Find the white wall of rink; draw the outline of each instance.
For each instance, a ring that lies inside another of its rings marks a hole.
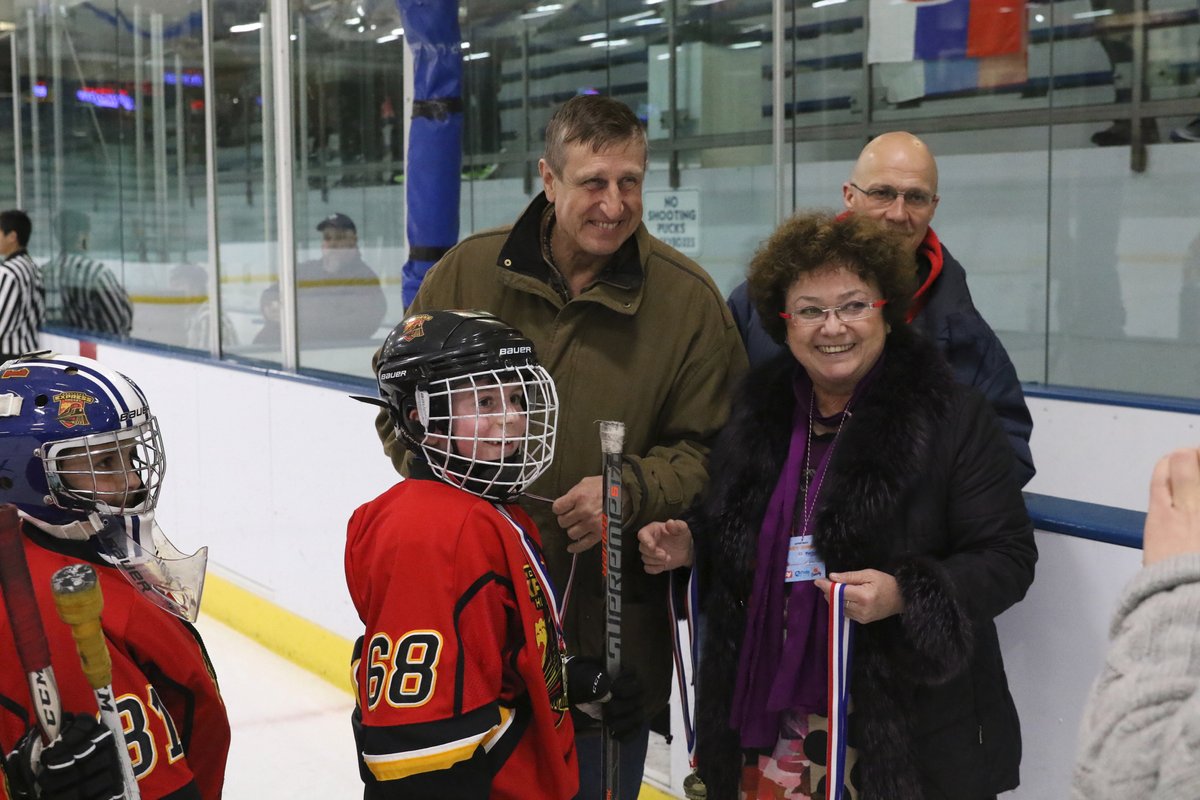
[[[143,388],[162,427],[168,465],[158,518],[162,527],[182,551],[208,545],[210,569],[280,606],[353,641],[359,634],[359,622],[344,584],[343,551],[346,522],[354,509],[392,485],[397,478],[374,433],[374,408],[348,398],[349,391],[261,369],[249,369],[155,351],[99,343],[97,359],[129,376]],[[43,343],[63,353],[79,353],[77,341],[43,334]]]
[[[1078,402],[1031,396],[1027,400],[1035,425],[1031,443],[1037,474],[1025,488],[1034,493],[1145,512],[1150,474],[1158,458],[1170,450],[1186,446],[1200,446],[1200,414]]]
[[[353,508],[387,488],[396,478],[373,432],[373,408],[348,399],[346,389],[262,370],[181,357],[171,353],[100,343],[97,358],[132,377],[145,390],[162,426],[169,466],[160,516],[162,526],[182,550],[208,545],[211,569],[278,605],[349,639],[358,635],[358,621],[345,589],[342,552],[345,523]],[[1010,680],[1024,724],[1023,785],[1010,798],[1062,797],[1067,791],[1077,726],[1087,689],[1102,663],[1110,617],[1119,592],[1141,563],[1137,550],[1039,530],[1040,557],[1036,580],[1026,600],[1000,618],[999,623]],[[1150,470],[1159,456],[1173,447],[1200,444],[1200,415],[1033,397],[1028,401],[1035,420],[1033,450],[1039,473],[1027,489],[1041,494],[1144,511]],[[673,743],[671,774],[664,783],[677,794],[687,768],[682,734]],[[79,352],[76,340],[44,335],[44,344],[65,353]]]

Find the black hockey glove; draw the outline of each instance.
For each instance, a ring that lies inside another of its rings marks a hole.
[[[606,702],[611,689],[612,683],[604,668],[597,660],[573,656],[567,659],[566,670],[568,701],[571,706],[577,707]]]
[[[614,682],[597,660],[579,657],[570,657],[567,662],[567,676],[568,700],[574,711],[581,712],[593,719],[602,719],[613,736],[622,741],[641,728],[643,720],[643,692],[635,673],[629,670],[623,671]],[[575,718],[580,727],[586,726],[587,722],[576,713]]]
[[[65,713],[59,737],[48,746],[42,748],[39,729],[31,728],[5,760],[13,800],[121,800],[124,796],[124,784],[111,731],[89,715],[74,715]]]
[[[644,703],[643,690],[635,672],[625,668],[612,683],[611,697],[604,707],[604,721],[614,738],[623,741],[641,729],[644,719]]]

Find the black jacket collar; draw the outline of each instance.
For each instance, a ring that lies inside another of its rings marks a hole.
[[[544,283],[555,285],[553,269],[542,256],[541,235],[542,218],[549,203],[543,191],[537,195],[514,224],[508,238],[501,249],[497,263],[500,268],[531,276]],[[609,261],[597,280],[621,289],[632,290],[641,287],[644,277],[636,233],[627,239]]]

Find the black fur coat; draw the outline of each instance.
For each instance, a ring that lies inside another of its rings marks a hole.
[[[1018,785],[1020,728],[1005,676],[993,618],[1023,597],[1033,578],[1037,554],[1030,520],[1012,474],[1013,456],[993,412],[979,393],[956,385],[932,345],[900,325],[887,336],[883,367],[846,421],[820,491],[814,542],[831,572],[873,568],[895,575],[907,606],[903,614],[857,628],[850,686],[853,707],[849,744],[858,748],[860,800],[965,800],[987,797]],[[728,724],[762,519],[787,453],[795,400],[791,384],[796,364],[790,353],[748,375],[710,460],[711,489],[690,520],[695,539],[706,627],[698,684],[696,757],[711,800],[736,800],[741,761],[739,738]]]

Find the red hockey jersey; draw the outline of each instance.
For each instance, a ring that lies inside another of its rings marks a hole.
[[[554,598],[542,565],[540,539],[532,521],[516,505],[500,506],[438,481],[409,478],[357,510],[349,522],[345,562],[348,588],[367,632],[358,644],[354,669],[357,698],[355,721],[366,798],[475,797],[521,800],[567,800],[577,793],[578,771],[571,718],[566,709],[561,637]]]
[[[60,568],[83,561],[92,564],[98,576],[104,600],[101,622],[113,664],[112,686],[142,800],[171,800],[196,797],[213,800],[221,797],[230,738],[229,723],[209,658],[197,631],[191,625],[159,609],[143,597],[117,569],[102,562],[89,543],[58,540],[25,524],[25,552],[50,651],[64,712],[97,714],[96,699],[84,676],[69,627],[58,618],[50,587],[51,576]],[[0,598],[0,747],[8,754],[34,721],[27,683],[17,655],[7,612]]]

